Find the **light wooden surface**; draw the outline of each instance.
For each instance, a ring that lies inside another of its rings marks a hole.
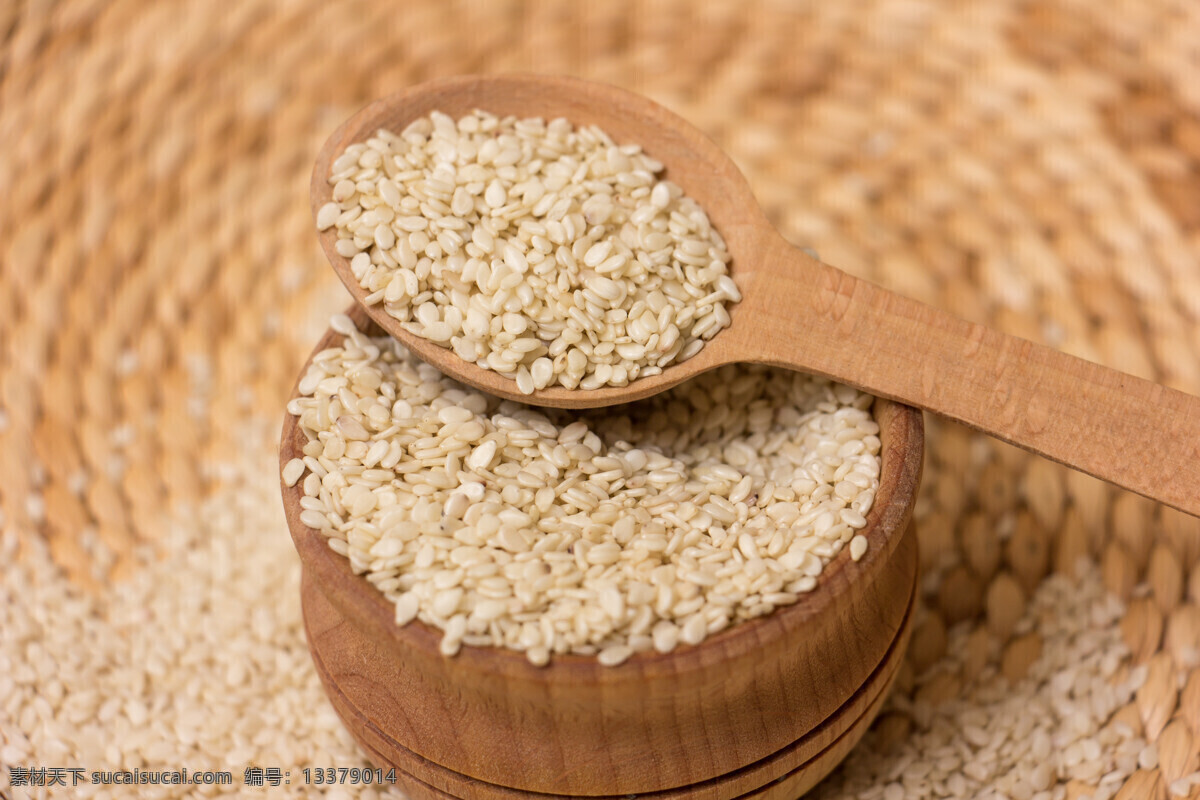
[[[621,666],[607,669],[588,656],[556,657],[547,668],[533,667],[519,652],[466,646],[458,656],[446,659],[438,650],[439,632],[419,622],[398,629],[390,602],[327,546],[326,538],[300,523],[300,487],[282,487],[286,517],[305,572],[304,607],[310,646],[326,687],[352,733],[380,759],[431,785],[468,799],[501,796],[488,787],[563,795],[616,795],[672,790],[716,799],[739,796],[795,771],[840,740],[843,753],[864,728],[857,723],[877,707],[877,695],[891,679],[889,653],[900,653],[907,629],[916,576],[916,541],[909,529],[922,463],[923,422],[918,411],[881,399],[875,409],[883,443],[881,483],[864,532],[870,544],[865,557],[854,563],[845,551],[826,567],[817,590],[772,615],[732,627],[695,647],[682,647],[669,654],[637,654]],[[307,440],[290,415],[284,420],[280,465],[298,454]],[[341,337],[331,330],[313,352],[339,344]],[[836,758],[813,761],[827,772]],[[348,312],[360,324],[366,317],[355,307]]]
[[[619,142],[636,142],[667,166],[667,175],[703,206],[726,240],[743,301],[731,309],[731,322],[697,357],[626,386],[587,391],[550,387],[528,396],[520,394],[513,381],[458,358],[453,352],[408,333],[378,305],[367,309],[374,320],[422,358],[471,385],[521,402],[562,407],[592,407],[626,402],[654,394],[708,369],[732,362],[766,363],[819,374],[941,415],[1058,462],[1200,517],[1200,398],[1038,345],[903,297],[810,258],[788,244],[766,219],[741,173],[713,142],[684,120],[643,97],[609,86],[559,76],[462,77],[422,84],[374,102],[347,120],[322,146],[310,183],[313,213],[331,199],[330,164],[347,146],[384,127],[396,130],[436,109],[456,116],[478,107],[503,115],[565,117],[577,124],[599,124]],[[336,228],[320,235],[323,249],[343,283],[359,303],[366,297],[344,258],[335,253]]]

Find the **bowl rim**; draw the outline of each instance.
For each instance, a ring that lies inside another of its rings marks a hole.
[[[881,425],[881,480],[865,526],[857,532],[868,537],[868,550],[858,562],[853,561],[846,546],[824,567],[815,590],[801,595],[797,602],[763,616],[732,624],[696,645],[680,645],[668,653],[637,652],[619,666],[601,666],[594,655],[552,654],[547,666],[533,666],[523,652],[505,647],[463,645],[458,654],[448,658],[439,651],[442,630],[416,619],[401,628],[394,623],[394,604],[362,575],[353,574],[349,559],[330,548],[327,537],[300,522],[302,479],[289,488],[280,474],[280,484],[287,525],[302,565],[322,592],[354,621],[388,633],[394,645],[418,650],[425,656],[455,661],[456,670],[493,674],[501,671],[510,680],[544,683],[610,683],[664,676],[678,677],[683,671],[708,669],[735,656],[757,650],[765,641],[797,632],[818,615],[835,611],[857,580],[868,578],[891,557],[912,516],[923,467],[924,428],[921,410],[877,397],[872,412]],[[285,411],[281,434],[279,471],[294,457],[303,457],[301,449],[307,440],[294,416]],[[344,336],[329,327],[307,358],[290,392],[288,403],[299,396],[299,384],[316,354],[340,344]],[[386,335],[356,303],[344,311],[359,329],[371,336]]]

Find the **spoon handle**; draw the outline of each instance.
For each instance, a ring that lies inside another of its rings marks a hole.
[[[759,331],[751,360],[815,372],[874,394],[934,412],[1020,447],[1189,513],[1200,517],[1200,398],[1195,397],[956,317],[820,263],[788,245],[766,262],[761,284],[767,297],[755,303],[754,328]]]

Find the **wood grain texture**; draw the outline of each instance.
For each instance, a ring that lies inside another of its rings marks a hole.
[[[313,214],[331,198],[330,163],[351,143],[364,140],[380,127],[399,128],[437,108],[454,116],[478,107],[501,114],[567,118],[576,123],[601,125],[619,142],[636,142],[667,166],[667,175],[703,206],[728,244],[734,276],[745,298],[730,310],[731,324],[691,360],[629,385],[585,391],[551,387],[523,397],[511,380],[462,361],[454,353],[408,333],[378,305],[367,310],[375,321],[424,359],[473,386],[522,402],[561,407],[593,407],[627,402],[651,395],[722,364],[743,361],[774,364],[820,374],[885,397],[945,416],[1010,443],[1200,517],[1200,398],[989,329],[904,297],[809,258],[786,242],[770,225],[736,166],[701,131],[647,99],[606,85],[552,76],[460,77],[426,83],[374,102],[347,120],[322,146],[311,180]],[[328,229],[319,238],[332,266],[358,303],[366,297],[344,258],[335,253],[336,229]]]
[[[592,657],[557,656],[547,668],[532,667],[520,652],[467,646],[453,659],[439,654],[440,632],[417,621],[398,629],[391,604],[363,578],[352,574],[347,559],[330,550],[324,537],[299,522],[301,489],[283,487],[285,514],[304,569],[306,621],[312,652],[351,732],[390,762],[436,787],[438,771],[517,791],[567,795],[617,795],[679,789],[721,779],[755,764],[770,764],[771,778],[743,777],[726,783],[737,796],[791,772],[835,743],[875,702],[869,691],[837,725],[822,726],[869,684],[905,632],[916,575],[916,541],[908,531],[922,465],[922,422],[920,412],[882,399],[874,407],[883,446],[881,484],[864,530],[870,545],[862,561],[852,562],[845,551],[826,567],[817,590],[769,616],[733,626],[695,647],[682,647],[669,654],[638,654],[616,668],[602,667]],[[297,454],[307,440],[288,415],[281,444],[281,467]],[[339,344],[341,337],[331,330],[313,352]],[[472,792],[445,784],[457,797],[496,796]],[[365,317],[359,308],[349,313],[361,324]]]
[[[774,754],[744,767],[706,781],[655,793],[660,800],[725,800],[730,797],[792,800],[810,789],[829,773],[862,738],[882,706],[898,673],[911,637],[916,591],[914,580],[908,610],[887,654],[866,681],[844,704],[813,730]],[[479,780],[446,768],[411,751],[375,724],[356,704],[350,691],[329,672],[322,655],[328,638],[315,632],[342,625],[345,620],[320,592],[313,589],[306,580],[302,582],[303,613],[315,667],[333,707],[358,743],[377,767],[397,769],[397,782],[412,799],[459,798],[466,800],[516,800],[533,796],[548,798],[581,796],[527,792]],[[355,645],[370,652],[376,643],[360,638]],[[911,524],[904,537],[915,543],[915,531]],[[352,638],[358,632],[346,625],[343,630]],[[615,800],[629,795],[607,795]]]
[[[778,239],[767,253],[768,270],[761,283],[777,299],[771,303],[757,301],[768,294],[751,288],[757,331],[749,331],[735,340],[743,360],[800,368],[939,414],[1023,448],[1194,515],[1200,515],[1200,398],[963,320],[821,264]]]

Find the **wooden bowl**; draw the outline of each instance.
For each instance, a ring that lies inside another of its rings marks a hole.
[[[377,766],[396,769],[396,779],[413,797],[520,798],[539,795],[616,797],[655,792],[666,798],[796,797],[826,775],[860,738],[878,710],[902,660],[911,626],[917,572],[916,539],[911,519],[922,466],[923,426],[920,411],[879,399],[873,408],[883,446],[881,482],[864,530],[870,546],[858,563],[844,549],[825,569],[814,592],[765,617],[737,624],[693,647],[683,646],[668,654],[640,653],[616,668],[600,666],[593,657],[555,656],[547,667],[534,667],[517,651],[466,646],[452,659],[439,654],[440,632],[417,621],[398,628],[392,605],[315,531],[299,522],[301,485],[282,490],[288,524],[303,567],[303,614],[313,660],[335,709]],[[280,467],[301,452],[306,440],[291,414],[283,426]],[[380,335],[357,305],[347,312],[360,327]],[[339,344],[342,337],[330,329],[313,353]]]

